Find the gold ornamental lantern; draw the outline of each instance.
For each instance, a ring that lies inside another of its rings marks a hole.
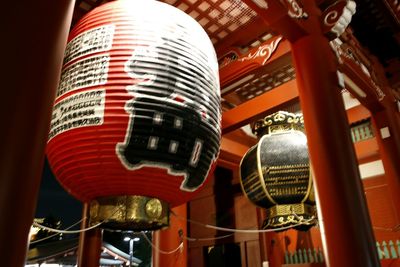
[[[247,151],[240,164],[240,178],[242,190],[249,200],[257,206],[265,208],[267,212],[267,217],[263,225],[263,229],[272,229],[291,226],[299,230],[307,230],[316,223],[316,209],[306,137],[304,133],[303,115],[280,111],[255,122],[253,132],[260,138],[258,143]]]

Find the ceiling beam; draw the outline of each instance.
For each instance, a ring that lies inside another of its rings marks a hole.
[[[265,68],[265,71],[276,69],[280,65],[276,63],[289,62],[291,55],[290,45],[288,41],[284,39],[280,40],[280,36],[270,39],[263,43],[259,46],[252,49],[247,53],[243,55],[238,59],[223,67],[219,70],[221,87],[222,89],[226,86],[232,84],[250,74],[260,70],[261,68]],[[229,92],[223,92],[223,94],[227,94]]]
[[[254,20],[245,25],[231,33],[214,47],[219,58],[229,52],[232,47],[239,47],[248,45],[250,41],[254,40],[259,37],[266,33],[271,31],[270,29],[264,22],[260,17],[256,17]]]
[[[241,0],[244,2],[258,14],[264,21],[267,26],[280,33],[287,39],[293,42],[306,34],[305,29],[297,23],[296,19],[294,19],[289,15],[289,11],[287,7],[283,6],[279,1],[269,1],[261,0],[257,1],[249,0]],[[264,2],[264,4],[260,3]]]
[[[245,125],[253,121],[254,119],[273,112],[279,110],[283,105],[291,103],[298,100],[298,94],[297,89],[296,80],[291,80],[267,92],[244,103],[230,110],[224,112],[222,118],[222,133],[225,134]]]

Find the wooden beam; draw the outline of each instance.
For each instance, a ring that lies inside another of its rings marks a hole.
[[[218,57],[222,56],[228,52],[230,48],[235,47],[243,46],[248,44],[252,40],[270,31],[270,29],[266,26],[264,22],[260,17],[256,17],[254,20],[245,25],[231,33],[220,42],[216,44],[215,49]],[[259,27],[263,25],[265,27]]]
[[[373,84],[370,77],[362,71],[360,66],[353,61],[344,57],[340,57],[343,62],[338,68],[343,72],[345,76],[344,76],[346,87],[351,93],[360,103],[366,107],[369,111],[374,112],[384,109],[381,99],[379,88]]]
[[[247,5],[257,13],[257,15],[261,17],[269,27],[278,32],[288,39],[292,42],[298,39],[306,34],[305,29],[299,25],[295,19],[291,18],[288,12],[288,8],[284,6],[278,1],[263,1],[265,6],[260,5],[257,1],[249,0],[243,0]]]
[[[373,160],[379,158],[379,150],[376,138],[373,138],[354,143],[354,146],[358,161],[360,164],[368,162]]]
[[[221,147],[220,151],[219,160],[223,160],[237,164],[239,164],[242,158],[248,150],[250,147],[239,142],[235,140],[229,139],[225,137],[222,137],[221,142]]]
[[[351,124],[368,118],[372,115],[371,114],[368,109],[361,105],[357,105],[359,106],[356,106],[347,110],[347,115],[349,124]]]
[[[278,41],[279,37],[270,39],[263,43],[259,46],[252,49],[247,53],[243,55],[237,60],[220,69],[219,71],[221,88],[224,89],[224,87],[232,84],[261,69],[269,70],[277,68],[282,61],[286,62],[290,60],[291,51],[289,42],[284,39]],[[227,94],[229,92],[223,92],[223,94]]]
[[[267,92],[244,103],[230,110],[223,113],[222,120],[222,133],[225,134],[247,124],[253,120],[269,113],[279,110],[283,105],[297,100],[298,96],[296,80],[292,80]]]

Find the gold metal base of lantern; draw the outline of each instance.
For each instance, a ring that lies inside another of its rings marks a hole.
[[[263,226],[264,229],[278,228],[292,225],[293,226],[297,226],[296,229],[303,230],[301,229],[307,230],[310,226],[315,225],[317,221],[316,214],[316,208],[314,205],[310,205],[303,203],[295,204],[276,205],[266,210],[266,214],[267,218]]]
[[[297,204],[276,205],[272,207],[267,209],[267,217],[277,217],[287,215],[297,215],[304,214],[315,215],[315,206],[309,205],[304,203],[300,203],[298,204]]]
[[[93,200],[90,204],[90,224],[93,225],[103,222],[99,227],[116,230],[130,230],[135,231],[160,229],[169,225],[169,205],[164,201],[154,198],[142,196],[112,196],[110,197],[104,197]]]

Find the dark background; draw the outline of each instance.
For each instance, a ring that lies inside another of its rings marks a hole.
[[[82,203],[75,199],[64,190],[58,182],[53,174],[46,157],[44,164],[41,183],[37,203],[35,218],[40,218],[53,217],[57,220],[61,221],[60,229],[64,229],[80,221],[82,217]],[[151,246],[139,233],[117,232],[110,232],[105,230],[103,233],[103,240],[118,248],[126,253],[129,253],[129,242],[124,241],[124,237],[128,236],[133,237],[139,237],[140,241],[134,243],[133,256],[142,260],[141,267],[147,267],[151,266]],[[76,233],[71,235],[63,235],[63,238],[67,238],[78,237]],[[153,235],[149,231],[146,236],[151,240]],[[75,230],[80,228],[80,224],[78,224],[72,228],[70,228]]]
[[[82,216],[82,203],[71,196],[63,189],[56,179],[52,172],[46,157],[46,159],[43,168],[42,178],[37,202],[35,218],[43,218],[51,215],[57,219],[61,220],[63,229],[81,220]],[[75,228],[80,228],[78,224]]]

